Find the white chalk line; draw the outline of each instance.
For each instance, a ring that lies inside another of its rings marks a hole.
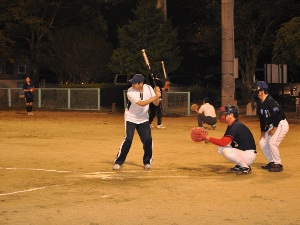
[[[50,172],[65,173],[70,173],[73,171],[69,171],[53,170],[46,169],[34,168],[8,168],[0,167],[0,169],[9,170],[22,170],[37,171],[41,171]]]
[[[51,186],[47,186],[35,188],[32,188],[24,190],[12,192],[6,193],[0,193],[0,196],[4,196],[17,194],[22,193],[35,191],[40,190],[51,187],[59,186],[61,185],[53,185]]]
[[[135,179],[150,179],[169,178],[188,178],[191,176],[174,176],[170,175],[158,176],[127,176],[123,177],[117,172],[113,171],[111,172],[100,172],[86,173],[85,172],[84,177],[89,178],[95,178],[105,180],[114,180]],[[72,171],[51,170],[47,169],[35,168],[20,168],[0,167],[0,169],[7,170],[19,170],[40,171],[49,172],[66,173],[71,173]],[[28,192],[36,191],[52,187],[62,186],[60,185],[52,185],[50,186],[46,186],[34,188],[12,192],[4,193],[0,193],[0,196],[6,196],[11,195]],[[131,170],[125,171],[126,170],[122,171],[123,174],[138,173],[148,173],[152,171],[149,171]],[[173,172],[179,170],[168,170],[168,172]],[[105,197],[109,197],[107,196],[102,196]]]
[[[47,169],[33,168],[10,168],[0,167],[0,169],[7,170],[20,170],[37,171],[51,172],[62,173],[71,173],[71,171],[52,170]],[[6,193],[0,193],[0,196],[4,196],[17,194],[26,192],[30,192],[44,189],[46,188],[59,186],[61,185],[52,185],[50,186],[46,186],[42,187],[32,188],[24,190],[12,192]]]
[[[88,173],[84,174],[85,177],[90,178],[96,178],[106,180],[115,180],[134,179],[149,179],[168,178],[188,178],[191,176],[173,175],[164,175],[140,176],[141,175],[135,176],[127,176],[129,175],[122,176],[122,172],[123,174],[138,173],[151,173],[151,171],[137,171],[131,170],[129,171],[121,171],[121,173],[117,172],[100,172]],[[172,172],[177,171],[178,170],[172,170]],[[165,172],[171,172],[170,170],[169,170]],[[158,171],[161,172],[163,171]]]

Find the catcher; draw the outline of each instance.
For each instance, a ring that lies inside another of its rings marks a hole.
[[[207,97],[206,96],[203,100],[203,104],[201,106],[199,110],[197,104],[193,104],[191,107],[191,110],[196,112],[198,115],[197,120],[198,118],[198,125],[199,127],[203,127],[203,123],[205,123],[209,125],[211,125],[211,129],[214,130],[215,130],[217,121],[216,113],[214,108],[210,103],[210,99]]]
[[[223,156],[228,160],[236,164],[237,165],[230,169],[231,172],[236,172],[237,175],[251,174],[251,166],[256,158],[256,146],[254,138],[251,132],[248,127],[238,120],[238,111],[235,106],[227,105],[225,109],[226,122],[228,125],[227,129],[223,137],[219,139],[218,138],[210,137],[207,132],[201,130],[201,128],[193,128],[191,134],[192,139],[197,142],[205,140],[205,143],[212,143],[218,146],[218,150],[219,154]]]

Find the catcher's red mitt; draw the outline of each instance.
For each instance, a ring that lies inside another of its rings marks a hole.
[[[191,134],[191,139],[195,142],[200,142],[205,140],[207,135],[208,135],[208,133],[204,128],[200,127],[194,127],[193,129],[192,127]]]

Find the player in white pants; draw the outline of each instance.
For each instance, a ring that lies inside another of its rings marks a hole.
[[[228,160],[236,164],[237,165],[229,170],[235,172],[239,175],[250,174],[251,172],[251,166],[256,158],[256,146],[254,138],[251,132],[248,127],[238,120],[238,110],[235,106],[227,105],[224,112],[226,116],[226,122],[228,126],[225,133],[223,137],[219,139],[207,136],[205,142],[208,143],[210,142],[218,146],[218,152]]]
[[[258,101],[258,112],[260,120],[261,135],[259,145],[263,152],[265,157],[268,161],[268,164],[261,167],[271,172],[281,172],[283,169],[282,163],[279,150],[279,146],[285,137],[289,130],[289,125],[286,119],[286,117],[282,109],[276,101],[269,95],[268,90],[268,85],[263,81],[257,81],[254,86],[254,89],[260,101]]]

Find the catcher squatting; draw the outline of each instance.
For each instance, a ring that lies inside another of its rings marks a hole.
[[[251,166],[256,158],[256,148],[255,141],[253,135],[247,126],[245,126],[242,122],[238,120],[238,109],[234,106],[227,105],[224,112],[226,117],[226,122],[228,126],[223,137],[220,139],[208,136],[208,132],[203,129],[205,128],[197,127],[193,128],[191,132],[191,139],[197,142],[201,141],[205,141],[205,143],[212,143],[218,146],[218,150],[219,154],[223,156],[228,160],[236,164],[237,165],[230,169],[231,172],[236,172],[237,175],[250,174],[251,172]]]

